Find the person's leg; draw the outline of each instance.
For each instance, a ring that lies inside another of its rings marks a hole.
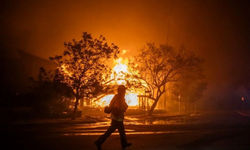
[[[127,138],[126,137],[125,130],[123,122],[118,122],[118,126],[117,126],[120,136],[121,144],[123,149],[127,147],[133,145],[131,143],[127,143]]]
[[[104,134],[99,137],[97,141],[95,141],[95,144],[100,146],[103,142],[104,143],[107,138],[116,130],[117,126],[115,122],[114,121],[113,119],[111,122],[111,125]]]

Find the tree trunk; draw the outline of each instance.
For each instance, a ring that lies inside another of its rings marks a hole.
[[[76,117],[76,115],[77,107],[79,102],[79,98],[76,98],[76,100],[74,110],[72,115],[72,119],[73,121]]]
[[[157,99],[157,101],[156,99],[148,112],[148,115],[152,115],[155,108],[159,99]]]

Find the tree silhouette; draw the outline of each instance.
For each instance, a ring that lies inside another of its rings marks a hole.
[[[61,83],[55,80],[55,72],[51,70],[47,71],[43,68],[41,67],[39,71],[39,73],[38,80],[34,80],[32,76],[30,79],[31,83],[32,83],[31,88],[31,92],[28,93],[25,97],[25,98],[29,100],[30,105],[35,107],[35,111],[40,115],[49,115],[52,113],[66,111],[71,104],[71,100],[73,96],[73,94],[72,89],[68,87],[65,83]]]
[[[84,32],[81,40],[77,41],[74,39],[70,42],[64,43],[66,49],[64,50],[63,55],[52,57],[49,59],[53,61],[58,65],[57,79],[71,87],[74,92],[75,100],[75,104],[72,119],[75,119],[75,116],[77,109],[78,104],[80,99],[93,97],[104,91],[105,87],[105,83],[106,82],[111,70],[108,66],[107,61],[111,58],[117,58],[117,54],[119,53],[119,49],[115,44],[108,45],[108,44],[103,36],[100,36],[99,39],[93,39],[91,35],[86,32]]]
[[[168,45],[161,45],[160,44],[158,48],[154,43],[147,43],[147,45],[141,49],[140,53],[135,57],[133,61],[130,61],[131,72],[130,72],[132,77],[137,80],[137,85],[144,87],[148,91],[150,91],[148,98],[153,100],[153,104],[152,104],[148,113],[151,116],[160,98],[166,90],[166,84],[173,82],[179,82],[185,78],[197,78],[202,75],[202,69],[201,65],[203,60],[198,57],[192,52],[187,51],[182,45],[179,50],[176,50],[172,47]]]
[[[204,90],[206,89],[207,85],[207,84],[202,77],[200,78],[186,78],[184,79],[180,82],[174,82],[171,87],[171,93],[177,98],[175,99],[181,102],[184,102],[186,106],[186,103],[195,103],[202,98]],[[177,97],[181,96],[181,98],[180,99]],[[186,112],[186,109],[185,110]]]

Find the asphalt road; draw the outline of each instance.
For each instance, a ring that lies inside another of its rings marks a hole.
[[[210,112],[197,115],[173,117],[164,117],[136,119],[137,118],[127,118],[125,125],[128,141],[134,144],[126,150],[184,150],[188,149],[197,150],[250,150],[250,117],[239,115],[236,111],[230,112]],[[95,150],[96,148],[93,142],[106,130],[109,125],[109,122],[97,122],[99,123],[85,124],[46,124],[2,126],[2,142],[1,146],[5,149],[22,149],[71,150]],[[112,134],[102,146],[104,150],[117,150],[121,149],[119,137],[118,132]]]

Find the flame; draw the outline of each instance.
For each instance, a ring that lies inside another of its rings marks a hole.
[[[64,72],[70,76],[72,76],[70,75],[73,74],[68,71],[66,66],[65,65],[64,63],[61,67],[61,68]]]
[[[126,79],[125,74],[129,74],[128,67],[128,59],[118,58],[120,59],[114,60],[114,66],[112,70],[112,73],[109,80],[111,80],[110,84],[117,85],[126,85]],[[140,90],[135,91],[127,90],[126,92],[125,99],[126,103],[130,106],[138,106],[138,95],[140,95],[144,93],[144,91],[140,91]],[[105,96],[98,101],[96,101],[95,100],[94,105],[102,106],[101,107],[109,105],[110,102],[114,96],[114,94],[110,94]],[[64,72],[70,76],[71,76],[71,73],[67,70],[67,66],[63,65],[62,64],[61,68]],[[123,50],[123,53],[126,53],[126,50]],[[128,78],[127,80],[129,80]]]
[[[110,80],[114,80],[110,83],[112,84],[116,84],[119,85],[123,84],[124,86],[126,83],[126,79],[125,74],[128,73],[128,68],[127,63],[128,65],[128,59],[124,59],[120,58],[116,60],[115,61],[115,65],[112,70],[113,70],[113,74],[112,72]],[[130,106],[138,106],[138,99],[137,95],[141,94],[143,92],[137,91],[131,91],[127,90],[126,92],[125,99],[126,103]],[[113,94],[105,96],[101,99],[100,100],[99,104],[100,106],[104,106],[109,105],[110,102],[114,96],[114,94]]]
[[[111,80],[113,79],[116,83],[117,81],[116,85],[117,84],[119,85],[124,84],[126,83],[125,78],[125,73],[128,73],[127,64],[126,66],[127,62],[128,61],[121,59],[123,58],[120,58],[115,61],[116,65],[114,66],[112,75],[111,76]],[[115,83],[113,81],[113,84],[115,84]]]

